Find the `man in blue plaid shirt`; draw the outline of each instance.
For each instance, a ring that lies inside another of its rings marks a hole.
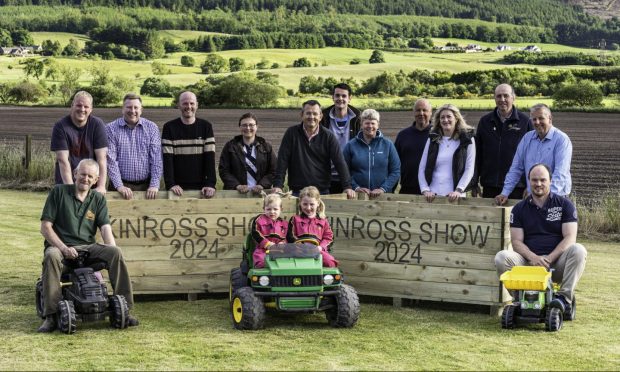
[[[108,174],[110,182],[107,188],[111,191],[117,191],[126,199],[133,199],[133,191],[146,191],[146,199],[154,199],[157,195],[163,168],[162,164],[161,141],[160,133],[156,124],[142,117],[142,102],[139,95],[129,93],[124,97],[122,110],[123,116],[107,124],[106,128],[108,139],[108,151],[107,158]]]

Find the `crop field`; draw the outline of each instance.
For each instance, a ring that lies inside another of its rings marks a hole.
[[[554,114],[553,124],[568,134],[573,144],[573,155],[571,168],[574,194],[583,197],[591,196],[596,197],[603,195],[607,190],[617,190],[617,186],[620,182],[620,128],[617,114],[599,113],[565,113],[559,112]],[[25,134],[32,134],[35,141],[48,142],[54,122],[67,113],[67,108],[0,107],[0,140],[21,140]],[[300,121],[298,111],[289,109],[252,110],[259,119],[259,135],[264,137],[278,149],[285,128]],[[213,123],[216,137],[216,158],[219,159],[219,154],[225,142],[238,133],[238,117],[248,109],[202,109],[197,116],[206,118]],[[411,124],[412,114],[408,111],[381,112],[381,128],[388,137],[394,140],[399,130]],[[163,123],[178,116],[178,112],[170,107],[144,110],[144,116],[158,123],[161,127]],[[95,109],[95,114],[102,117],[107,123],[120,115],[120,109]],[[469,124],[476,125],[484,111],[467,111],[464,116]]]

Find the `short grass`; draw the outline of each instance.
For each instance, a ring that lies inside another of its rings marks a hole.
[[[160,37],[172,39],[176,43],[180,42],[184,40],[191,40],[196,39],[201,36],[216,35],[230,35],[227,34],[216,32],[199,31],[191,30],[159,30],[158,33]]]
[[[84,47],[86,41],[91,40],[88,36],[81,34],[70,33],[62,32],[31,32],[33,39],[37,45],[41,45],[43,41],[48,40],[59,41],[62,47],[68,44],[70,39],[76,39],[80,47]]]
[[[424,303],[416,307],[395,308],[377,303],[363,302],[360,322],[352,329],[330,329],[322,314],[286,316],[270,315],[264,331],[240,332],[231,328],[227,299],[211,298],[190,302],[174,300],[166,301],[138,300],[134,312],[142,322],[139,327],[122,331],[112,330],[105,323],[81,325],[73,337],[59,334],[45,335],[34,333],[40,322],[34,312],[34,283],[40,272],[42,244],[38,231],[40,212],[45,199],[45,194],[0,190],[0,261],[0,290],[2,297],[0,324],[4,334],[0,349],[0,369],[7,370],[273,370],[617,370],[620,363],[620,321],[618,317],[620,281],[620,254],[614,245],[591,242],[585,243],[589,251],[588,264],[577,293],[579,303],[577,320],[568,324],[558,333],[547,333],[539,325],[513,330],[501,330],[498,319],[473,308],[439,306]]]

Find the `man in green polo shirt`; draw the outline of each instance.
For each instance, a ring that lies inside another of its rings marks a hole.
[[[125,296],[130,309],[134,306],[131,282],[120,248],[116,247],[109,219],[105,196],[95,191],[91,191],[91,186],[95,185],[99,178],[99,167],[96,161],[84,158],[78,165],[74,172],[75,184],[56,185],[48,195],[41,217],[41,232],[45,240],[42,280],[45,319],[37,332],[53,332],[56,328],[55,314],[61,297],[60,278],[64,268],[62,258],[73,259],[78,258],[78,250],[88,250],[91,258],[106,262],[111,283],[116,294]],[[129,326],[137,326],[139,321],[131,315],[127,318]],[[97,244],[95,238],[98,227],[105,244]]]

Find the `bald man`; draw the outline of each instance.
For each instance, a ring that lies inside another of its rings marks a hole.
[[[215,165],[215,142],[212,125],[209,121],[195,117],[198,107],[197,97],[193,92],[185,91],[179,95],[178,107],[182,116],[164,124],[162,132],[162,146],[165,188],[176,195],[181,196],[184,190],[200,190],[202,195],[208,199],[215,195],[216,176]]]
[[[414,120],[412,125],[400,131],[397,136],[395,142],[395,146],[401,162],[401,177],[400,182],[401,186],[400,191],[401,194],[421,194],[418,178],[418,169],[427,140],[429,136],[430,126],[430,122],[432,115],[432,107],[429,101],[425,99],[418,99],[415,103],[413,107]]]
[[[495,97],[496,109],[483,116],[478,123],[475,140],[476,144],[476,160],[479,182],[482,187],[482,197],[493,198],[501,193],[504,186],[505,177],[509,170],[520,140],[527,132],[531,131],[533,127],[528,115],[517,110],[514,105],[515,95],[513,88],[507,84],[499,84],[495,90]],[[508,198],[521,199],[524,193],[526,183],[525,178],[521,176]]]

